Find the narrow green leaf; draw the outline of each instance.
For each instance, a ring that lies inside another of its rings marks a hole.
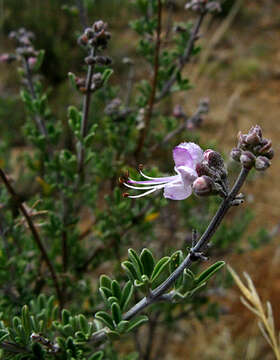
[[[130,280],[134,281],[136,279],[140,279],[140,275],[141,276],[136,270],[133,264],[129,261],[123,261],[121,265],[124,270],[125,270],[127,274],[130,279]]]
[[[144,273],[144,269],[142,264],[138,255],[133,249],[129,249],[128,252],[129,259],[132,263],[139,274],[140,276]]]
[[[112,315],[113,319],[116,324],[120,324],[119,323],[122,319],[122,315],[120,307],[118,303],[116,302],[114,302],[111,307]]]
[[[218,261],[200,274],[199,276],[195,278],[195,283],[198,284],[206,282],[218,271],[225,265],[225,262],[223,261]]]
[[[69,323],[69,320],[71,315],[69,311],[65,309],[63,309],[62,312],[62,325],[65,325]]]
[[[96,319],[99,320],[106,326],[110,329],[113,330],[115,327],[112,319],[110,315],[107,313],[103,311],[100,311],[96,313],[95,316]]]
[[[103,351],[99,351],[95,353],[91,356],[90,356],[88,360],[102,360],[104,355]]]
[[[100,287],[104,287],[106,288],[111,289],[111,285],[112,281],[108,276],[103,274],[103,275],[100,276]]]
[[[122,311],[125,311],[127,308],[133,294],[133,289],[134,291],[133,284],[129,280],[125,285],[122,291],[122,294],[120,304]]]
[[[106,84],[107,83],[109,79],[112,75],[114,71],[111,69],[106,69],[102,74],[102,78],[103,84]]]
[[[99,290],[105,302],[109,297],[113,296],[112,295],[112,291],[105,287],[100,287]]]
[[[129,321],[123,320],[121,321],[120,321],[117,327],[117,330],[121,333],[127,332],[126,331],[129,325]]]
[[[37,56],[37,58],[36,62],[34,66],[34,70],[37,71],[39,70],[43,62],[45,54],[45,50],[40,50]]]
[[[115,296],[118,300],[119,303],[121,300],[122,293],[119,283],[115,280],[113,280],[111,285],[112,289],[113,296]]]
[[[169,263],[170,261],[170,257],[163,257],[163,258],[159,260],[157,264],[155,266],[153,272],[151,276],[151,281],[154,282],[156,282],[155,281],[165,269]]]
[[[88,331],[89,326],[88,322],[86,318],[83,314],[80,314],[79,317],[79,323],[81,330],[85,333],[89,332]]]
[[[129,326],[127,327],[126,332],[129,332],[133,330],[143,324],[149,320],[147,316],[145,315],[141,315],[137,317],[129,322]]]
[[[144,248],[141,253],[140,256],[140,260],[142,263],[144,271],[144,274],[148,276],[150,278],[151,275],[153,271],[155,264],[154,258],[150,250],[146,248]]]

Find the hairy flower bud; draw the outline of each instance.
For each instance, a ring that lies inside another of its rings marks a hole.
[[[256,158],[255,165],[256,170],[261,171],[263,171],[267,169],[271,164],[268,158],[264,156],[259,156]]]
[[[222,157],[222,156],[217,152],[213,150],[209,149],[204,152],[204,158],[207,162],[211,168],[219,169],[224,168],[224,161]]]
[[[207,196],[212,194],[213,193],[214,185],[213,180],[209,177],[205,175],[198,177],[193,183],[193,185],[192,185],[194,193],[199,196]]]
[[[274,156],[274,151],[275,150],[271,149],[269,151],[264,154],[263,155],[269,159],[271,160]]]
[[[250,151],[243,151],[240,157],[240,161],[244,168],[249,169],[250,169],[254,166],[256,158]]]
[[[270,150],[272,145],[272,141],[267,139],[263,139],[261,143],[262,147],[259,149],[259,153],[263,155],[264,155]]]
[[[184,114],[183,109],[181,105],[177,104],[177,106],[176,104],[173,110],[173,116],[176,118],[180,118],[184,116]]]
[[[95,57],[91,56],[87,56],[85,59],[85,63],[88,65],[94,65],[96,62]]]
[[[106,56],[96,56],[94,59],[97,64],[102,65],[110,65],[112,63],[112,59],[110,57]]]
[[[241,150],[238,148],[233,148],[230,154],[232,159],[238,162],[240,162]]]
[[[93,38],[94,36],[94,32],[92,28],[86,28],[84,32],[84,35],[89,39]]]

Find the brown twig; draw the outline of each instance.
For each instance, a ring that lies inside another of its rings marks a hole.
[[[156,34],[156,42],[154,58],[154,68],[152,84],[151,88],[151,92],[148,103],[148,107],[145,113],[144,122],[144,128],[140,132],[138,144],[135,151],[135,158],[138,159],[142,150],[149,128],[150,124],[156,97],[156,91],[158,78],[159,62],[159,58],[161,42],[161,38],[162,16],[162,4],[161,0],[158,0],[158,18]]]
[[[15,191],[9,181],[3,170],[0,167],[0,176],[6,188],[13,199],[22,213],[26,220],[34,239],[51,274],[56,291],[59,302],[61,308],[63,305],[63,298],[58,281],[57,275],[53,265],[48,255],[44,245],[41,240],[40,236],[33,222],[26,209],[19,199]]]
[[[162,90],[156,99],[156,102],[158,102],[164,98],[169,92],[171,88],[176,81],[178,72],[181,72],[185,65],[190,59],[194,46],[195,42],[197,39],[199,30],[202,24],[204,18],[206,14],[207,13],[203,12],[199,16],[194,27],[184,53],[179,59],[177,68],[173,73],[173,74],[163,87]]]

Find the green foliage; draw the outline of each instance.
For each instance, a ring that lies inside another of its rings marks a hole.
[[[195,227],[202,234],[218,205],[218,199],[190,200],[182,202],[169,202],[161,196],[137,199],[124,199],[117,179],[129,170],[133,178],[141,178],[134,168],[139,159],[147,161],[147,173],[153,177],[170,172],[172,165],[171,151],[174,144],[180,141],[198,141],[198,132],[183,132],[164,142],[165,137],[181,126],[181,119],[172,115],[172,109],[161,107],[160,100],[177,91],[188,91],[192,86],[178,65],[184,56],[193,28],[190,22],[176,23],[167,40],[168,45],[159,48],[156,84],[146,75],[154,72],[157,45],[155,41],[158,24],[158,1],[137,0],[126,9],[122,2],[82,1],[86,9],[96,18],[101,8],[110,11],[122,5],[124,10],[138,17],[130,23],[139,38],[135,59],[123,63],[125,80],[119,77],[120,66],[114,45],[119,50],[117,39],[109,45],[109,53],[115,55],[114,69],[98,65],[85,67],[80,56],[88,57],[90,52],[86,43],[80,50],[76,44],[76,33],[82,32],[78,20],[79,10],[74,1],[51,0],[44,5],[49,18],[40,8],[34,22],[29,2],[12,0],[4,17],[4,32],[16,24],[10,14],[18,13],[26,27],[31,25],[38,35],[35,41],[39,48],[46,44],[46,50],[35,51],[36,60],[29,72],[26,66],[27,58],[19,55],[19,76],[23,84],[19,94],[26,112],[24,122],[19,98],[0,100],[0,117],[11,121],[12,131],[1,121],[0,167],[11,173],[11,183],[16,193],[14,197],[1,185],[0,192],[1,213],[0,218],[0,280],[1,284],[0,311],[0,335],[1,359],[23,360],[28,359],[89,360],[136,360],[139,354],[118,354],[111,343],[125,336],[132,340],[132,332],[147,323],[153,323],[153,314],[160,314],[158,322],[167,331],[178,322],[178,314],[191,313],[199,319],[219,314],[218,308],[204,290],[208,282],[225,265],[220,256],[229,250],[240,250],[240,241],[251,219],[251,214],[236,217],[233,224],[223,224],[214,236],[215,249],[209,251],[214,263],[202,271],[199,264],[182,272],[165,295],[168,300],[154,303],[141,314],[130,317],[129,312],[140,299],[150,299],[154,292],[182,263],[188,254],[186,243],[178,244],[179,239]],[[18,204],[23,204],[43,244],[40,248]],[[266,243],[268,234],[260,233],[248,242],[254,248]],[[100,80],[98,86],[86,89],[89,70]],[[147,132],[140,155],[136,156],[139,139],[146,126]],[[155,96],[149,125],[145,118],[153,92]],[[21,145],[19,159],[11,157],[14,144]],[[195,43],[189,56],[192,60],[201,49]],[[172,85],[161,98],[162,92],[167,82],[174,77]],[[23,137],[13,130],[23,126]],[[57,276],[59,292],[50,270]],[[103,56],[103,48],[98,48],[97,56]],[[49,262],[42,255],[42,246],[46,252]],[[67,72],[71,87],[65,85]],[[114,276],[103,275],[97,280],[102,271]],[[217,277],[216,284],[222,286]],[[106,345],[100,346],[107,339]]]

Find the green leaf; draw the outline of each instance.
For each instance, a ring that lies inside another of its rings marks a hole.
[[[104,353],[101,351],[99,351],[95,353],[91,356],[90,356],[88,360],[101,360],[103,359]]]
[[[110,298],[112,295],[112,291],[105,287],[100,287],[102,288],[99,288],[100,293],[104,300],[105,301],[107,301],[109,297]]]
[[[165,269],[169,263],[170,261],[170,257],[164,257],[158,261],[154,268],[152,275],[151,274],[151,279],[152,283],[155,282],[155,281]]]
[[[122,333],[126,332],[127,329],[129,325],[129,321],[123,320],[121,321],[120,321],[117,327],[117,328],[120,333]]]
[[[76,87],[76,83],[75,78],[76,78],[75,74],[71,73],[73,72],[68,72],[68,77],[70,81],[70,82],[74,89],[76,89],[77,85]]]
[[[137,317],[129,322],[129,326],[127,327],[126,332],[129,332],[133,330],[143,324],[149,320],[147,316],[145,315],[141,315]]]
[[[129,249],[128,252],[129,259],[132,263],[137,271],[138,275],[139,273],[139,279],[144,272],[144,269],[142,264],[138,255],[133,249]]]
[[[113,331],[109,330],[107,331],[106,332],[108,337],[111,341],[118,340],[120,337],[119,333],[117,331]]]
[[[110,329],[113,330],[115,327],[112,319],[110,315],[107,313],[103,311],[100,311],[96,313],[95,316],[96,319],[99,320],[106,326]]]
[[[138,276],[138,273],[135,268],[133,264],[129,261],[123,261],[121,265],[124,270],[125,270],[127,274],[130,279],[130,280],[134,281],[136,279],[140,279],[140,273]]]
[[[69,320],[71,315],[69,311],[65,309],[63,309],[62,312],[62,325],[65,325],[69,323]]]
[[[35,359],[39,359],[37,360],[43,359],[41,360],[45,359],[45,353],[41,345],[37,343],[33,343],[32,346],[32,351],[35,357]]]
[[[113,280],[111,285],[112,289],[113,296],[115,296],[118,300],[119,303],[121,300],[122,293],[121,290],[119,283],[115,280]]]
[[[134,291],[133,284],[129,280],[125,285],[122,291],[122,294],[120,304],[122,311],[125,311],[127,308],[133,294],[133,289]]]
[[[37,58],[36,62],[34,66],[34,70],[37,71],[39,70],[43,62],[45,54],[45,50],[40,50],[37,56]]]
[[[113,319],[116,324],[119,324],[122,319],[122,315],[120,307],[118,303],[116,302],[114,302],[111,307],[112,315]]]
[[[195,283],[198,284],[206,282],[218,271],[225,265],[225,262],[223,261],[218,261],[200,274],[199,276],[195,278]]]
[[[108,276],[103,274],[103,275],[100,276],[100,287],[104,287],[108,289],[111,289],[111,285],[112,281]]]
[[[102,74],[102,78],[103,84],[106,84],[107,83],[109,79],[112,75],[114,71],[111,69],[106,69]]]
[[[142,263],[144,270],[144,274],[148,276],[150,278],[151,275],[153,271],[155,264],[154,258],[150,250],[146,248],[144,248],[141,253],[140,255],[140,259]]]
[[[80,314],[79,317],[79,323],[81,330],[85,333],[89,332],[88,331],[89,326],[88,322],[86,318],[83,314]]]

